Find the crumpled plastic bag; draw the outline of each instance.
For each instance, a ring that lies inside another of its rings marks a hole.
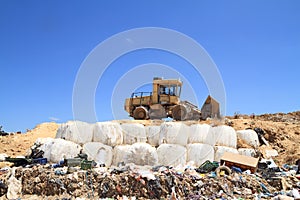
[[[17,180],[13,174],[8,180],[8,185],[7,198],[10,199],[16,199],[20,196],[22,189],[22,185],[21,180]]]

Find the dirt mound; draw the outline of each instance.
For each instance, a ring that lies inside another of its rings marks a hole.
[[[274,159],[278,164],[282,164],[286,163],[293,164],[300,158],[300,150],[299,146],[300,140],[300,111],[285,114],[284,113],[266,114],[256,116],[252,115],[243,115],[231,117],[228,117],[229,120],[225,123],[232,126],[236,130],[241,130],[250,128],[253,129],[257,127],[262,129],[265,133],[264,137],[266,138],[270,145],[272,147],[277,150],[279,155]]]
[[[44,138],[49,137],[54,138],[56,134],[59,124],[58,124],[54,122],[49,122],[51,123],[44,123],[37,125],[34,129],[30,130],[23,134],[13,134],[5,136],[1,136],[0,139],[0,152],[3,153],[7,154],[9,156],[13,157],[21,155],[25,155],[26,151],[33,145],[37,138]]]

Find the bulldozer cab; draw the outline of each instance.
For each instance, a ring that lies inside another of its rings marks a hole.
[[[180,97],[180,94],[181,86],[175,85],[160,85],[159,87],[160,93],[159,91],[159,95],[167,95],[176,96]]]
[[[161,78],[154,78],[153,83],[152,102],[154,104],[176,104],[181,100],[179,100],[181,92],[182,83],[180,80],[172,79],[164,80]]]

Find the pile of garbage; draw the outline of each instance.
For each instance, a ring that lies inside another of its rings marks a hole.
[[[265,137],[265,131],[259,128],[235,131],[231,126],[212,126],[205,124],[193,124],[189,125],[171,122],[158,125],[145,125],[134,123],[101,122],[94,124],[90,124],[83,122],[68,122],[60,127],[55,138],[46,138],[38,139],[28,151],[26,156],[13,158],[0,154],[1,165],[0,170],[0,195],[9,199],[25,198],[25,196],[36,196],[40,198],[52,197],[56,199],[63,198],[105,198],[124,199],[128,198],[149,199],[259,199],[276,199],[289,198],[300,199],[300,159],[292,165],[286,165],[278,166],[273,159],[279,154],[272,148]]]
[[[16,199],[25,195],[36,195],[43,197],[56,196],[88,198],[113,198],[118,199],[122,197],[133,197],[141,199],[160,199],[164,198],[173,199],[240,199],[278,198],[284,196],[299,199],[300,180],[295,171],[295,166],[285,166],[284,170],[278,168],[277,173],[274,168],[264,168],[262,164],[256,173],[252,173],[248,170],[243,171],[237,167],[229,168],[225,166],[218,167],[218,162],[212,163],[208,161],[204,164],[197,168],[189,166],[180,167],[156,166],[140,166],[132,164],[121,165],[117,167],[112,167],[108,168],[104,166],[94,167],[87,169],[77,166],[41,164],[29,165],[24,167],[2,168],[0,172],[0,196],[6,195],[8,199]]]

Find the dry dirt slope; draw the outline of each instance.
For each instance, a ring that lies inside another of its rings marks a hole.
[[[267,114],[255,116],[236,116],[237,119],[228,119],[233,122],[232,126],[237,130],[242,130],[248,128],[252,128],[259,127],[265,131],[265,137],[273,148],[277,150],[280,155],[274,159],[280,164],[289,163],[294,164],[296,160],[300,159],[300,111],[289,113],[286,114],[282,113],[271,114]]]
[[[296,112],[284,114],[283,113],[259,115],[254,117],[245,115],[241,116],[229,117],[226,123],[231,125],[237,130],[242,130],[248,128],[253,128],[257,127],[261,128],[266,132],[265,137],[269,142],[272,147],[278,151],[279,156],[274,159],[279,163],[277,164],[290,163],[294,163],[298,159],[300,159],[300,111]],[[34,143],[37,138],[46,137],[55,137],[59,124],[52,122],[50,123],[44,123],[39,125],[30,131],[25,134],[19,134],[7,136],[0,136],[0,153],[5,153],[13,157],[20,155],[24,155],[27,149]],[[150,122],[141,121],[141,123],[146,124]],[[213,122],[206,121],[200,123],[211,123]]]
[[[33,145],[37,138],[41,138],[50,137],[54,138],[59,125],[54,122],[49,122],[51,123],[44,123],[37,125],[34,129],[29,131],[25,134],[17,134],[6,136],[0,136],[0,153],[5,153],[10,156],[13,157],[21,155],[25,155],[26,151]]]

